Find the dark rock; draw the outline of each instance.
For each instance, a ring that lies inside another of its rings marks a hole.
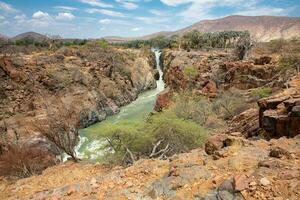
[[[274,147],[276,148],[272,148],[269,154],[270,157],[281,158],[284,156],[290,156],[290,153],[287,151],[279,147]]]
[[[255,59],[254,62],[255,65],[262,65],[269,64],[271,62],[272,58],[268,56],[261,56],[263,57],[257,58]]]
[[[215,135],[211,137],[210,137],[205,144],[205,151],[208,155],[212,155],[215,151],[222,149],[225,145],[224,146],[224,142],[226,139],[227,138],[226,135]]]

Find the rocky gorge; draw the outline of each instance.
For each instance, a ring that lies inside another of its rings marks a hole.
[[[81,49],[64,47],[54,52],[45,52],[35,53],[28,55],[3,55],[0,60],[1,100],[0,126],[5,134],[1,136],[1,144],[14,143],[31,143],[41,145],[45,145],[45,141],[35,128],[35,124],[40,120],[47,120],[47,108],[53,108],[57,114],[57,120],[62,120],[59,113],[63,113],[68,111],[74,112],[76,116],[76,122],[81,127],[86,127],[90,125],[103,120],[108,116],[119,112],[120,107],[134,101],[138,96],[142,92],[156,87],[152,57],[137,50],[126,50],[93,48]]]
[[[268,199],[281,200],[286,199],[295,200],[300,198],[300,139],[300,118],[299,114],[300,76],[296,68],[285,71],[279,68],[279,55],[261,52],[257,47],[250,52],[249,60],[243,61],[237,60],[231,50],[191,51],[168,49],[163,50],[161,58],[164,81],[167,87],[156,99],[155,111],[162,112],[173,104],[177,93],[188,91],[192,94],[203,96],[211,102],[228,98],[223,93],[233,90],[229,95],[242,103],[231,115],[224,117],[224,125],[219,129],[212,129],[203,148],[197,148],[189,152],[179,153],[165,159],[140,159],[130,166],[110,166],[84,161],[77,163],[69,161],[47,169],[40,175],[18,180],[12,183],[4,178],[0,180],[1,197],[5,199],[151,199],[191,199],[195,200],[210,199],[226,200],[233,199]],[[107,116],[118,112],[119,108],[135,100],[140,93],[156,86],[153,54],[148,55],[139,50],[114,49],[113,55],[105,50],[90,53],[72,51],[64,49],[49,55],[38,54],[13,58],[5,57],[0,62],[2,79],[6,86],[1,90],[8,98],[4,98],[1,105],[3,109],[2,119],[7,130],[6,138],[24,138],[30,129],[32,120],[45,116],[45,108],[42,102],[46,99],[51,103],[58,106],[58,110],[75,109],[83,128],[84,127],[102,120]],[[36,95],[27,95],[26,91]],[[15,116],[16,111],[22,116]],[[213,121],[222,117],[218,116]]]

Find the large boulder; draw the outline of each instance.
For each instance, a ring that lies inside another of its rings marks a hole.
[[[169,107],[171,103],[171,98],[173,95],[169,88],[166,89],[160,93],[158,97],[157,98],[154,109],[156,111],[162,111],[164,109]]]
[[[300,95],[285,95],[278,97],[273,97],[261,99],[258,103],[259,107],[260,107],[259,116],[260,127],[267,132],[267,137],[272,138],[278,138],[283,136],[292,137],[296,136],[296,135],[300,134]]]

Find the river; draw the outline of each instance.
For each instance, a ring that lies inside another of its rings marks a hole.
[[[156,67],[159,72],[159,80],[156,81],[157,85],[157,88],[152,90],[147,91],[139,95],[137,99],[131,103],[121,108],[119,113],[108,117],[104,121],[95,124],[84,129],[80,130],[80,139],[79,143],[76,148],[76,151],[78,158],[83,159],[96,160],[102,156],[103,151],[101,148],[104,141],[98,138],[99,132],[100,134],[102,126],[108,123],[114,124],[119,122],[123,120],[140,120],[145,118],[149,113],[153,111],[156,99],[159,93],[164,90],[163,73],[161,68],[160,61],[161,51],[158,49],[151,49],[155,53],[156,63]]]

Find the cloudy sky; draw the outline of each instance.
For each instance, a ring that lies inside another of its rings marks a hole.
[[[83,38],[97,38],[105,36],[139,36],[161,31],[170,31],[185,27],[203,19],[213,19],[235,14],[244,15],[266,15],[289,16],[300,16],[300,0],[0,0],[0,33],[10,36],[29,31],[34,31],[45,34],[56,35],[61,35],[62,37]]]

